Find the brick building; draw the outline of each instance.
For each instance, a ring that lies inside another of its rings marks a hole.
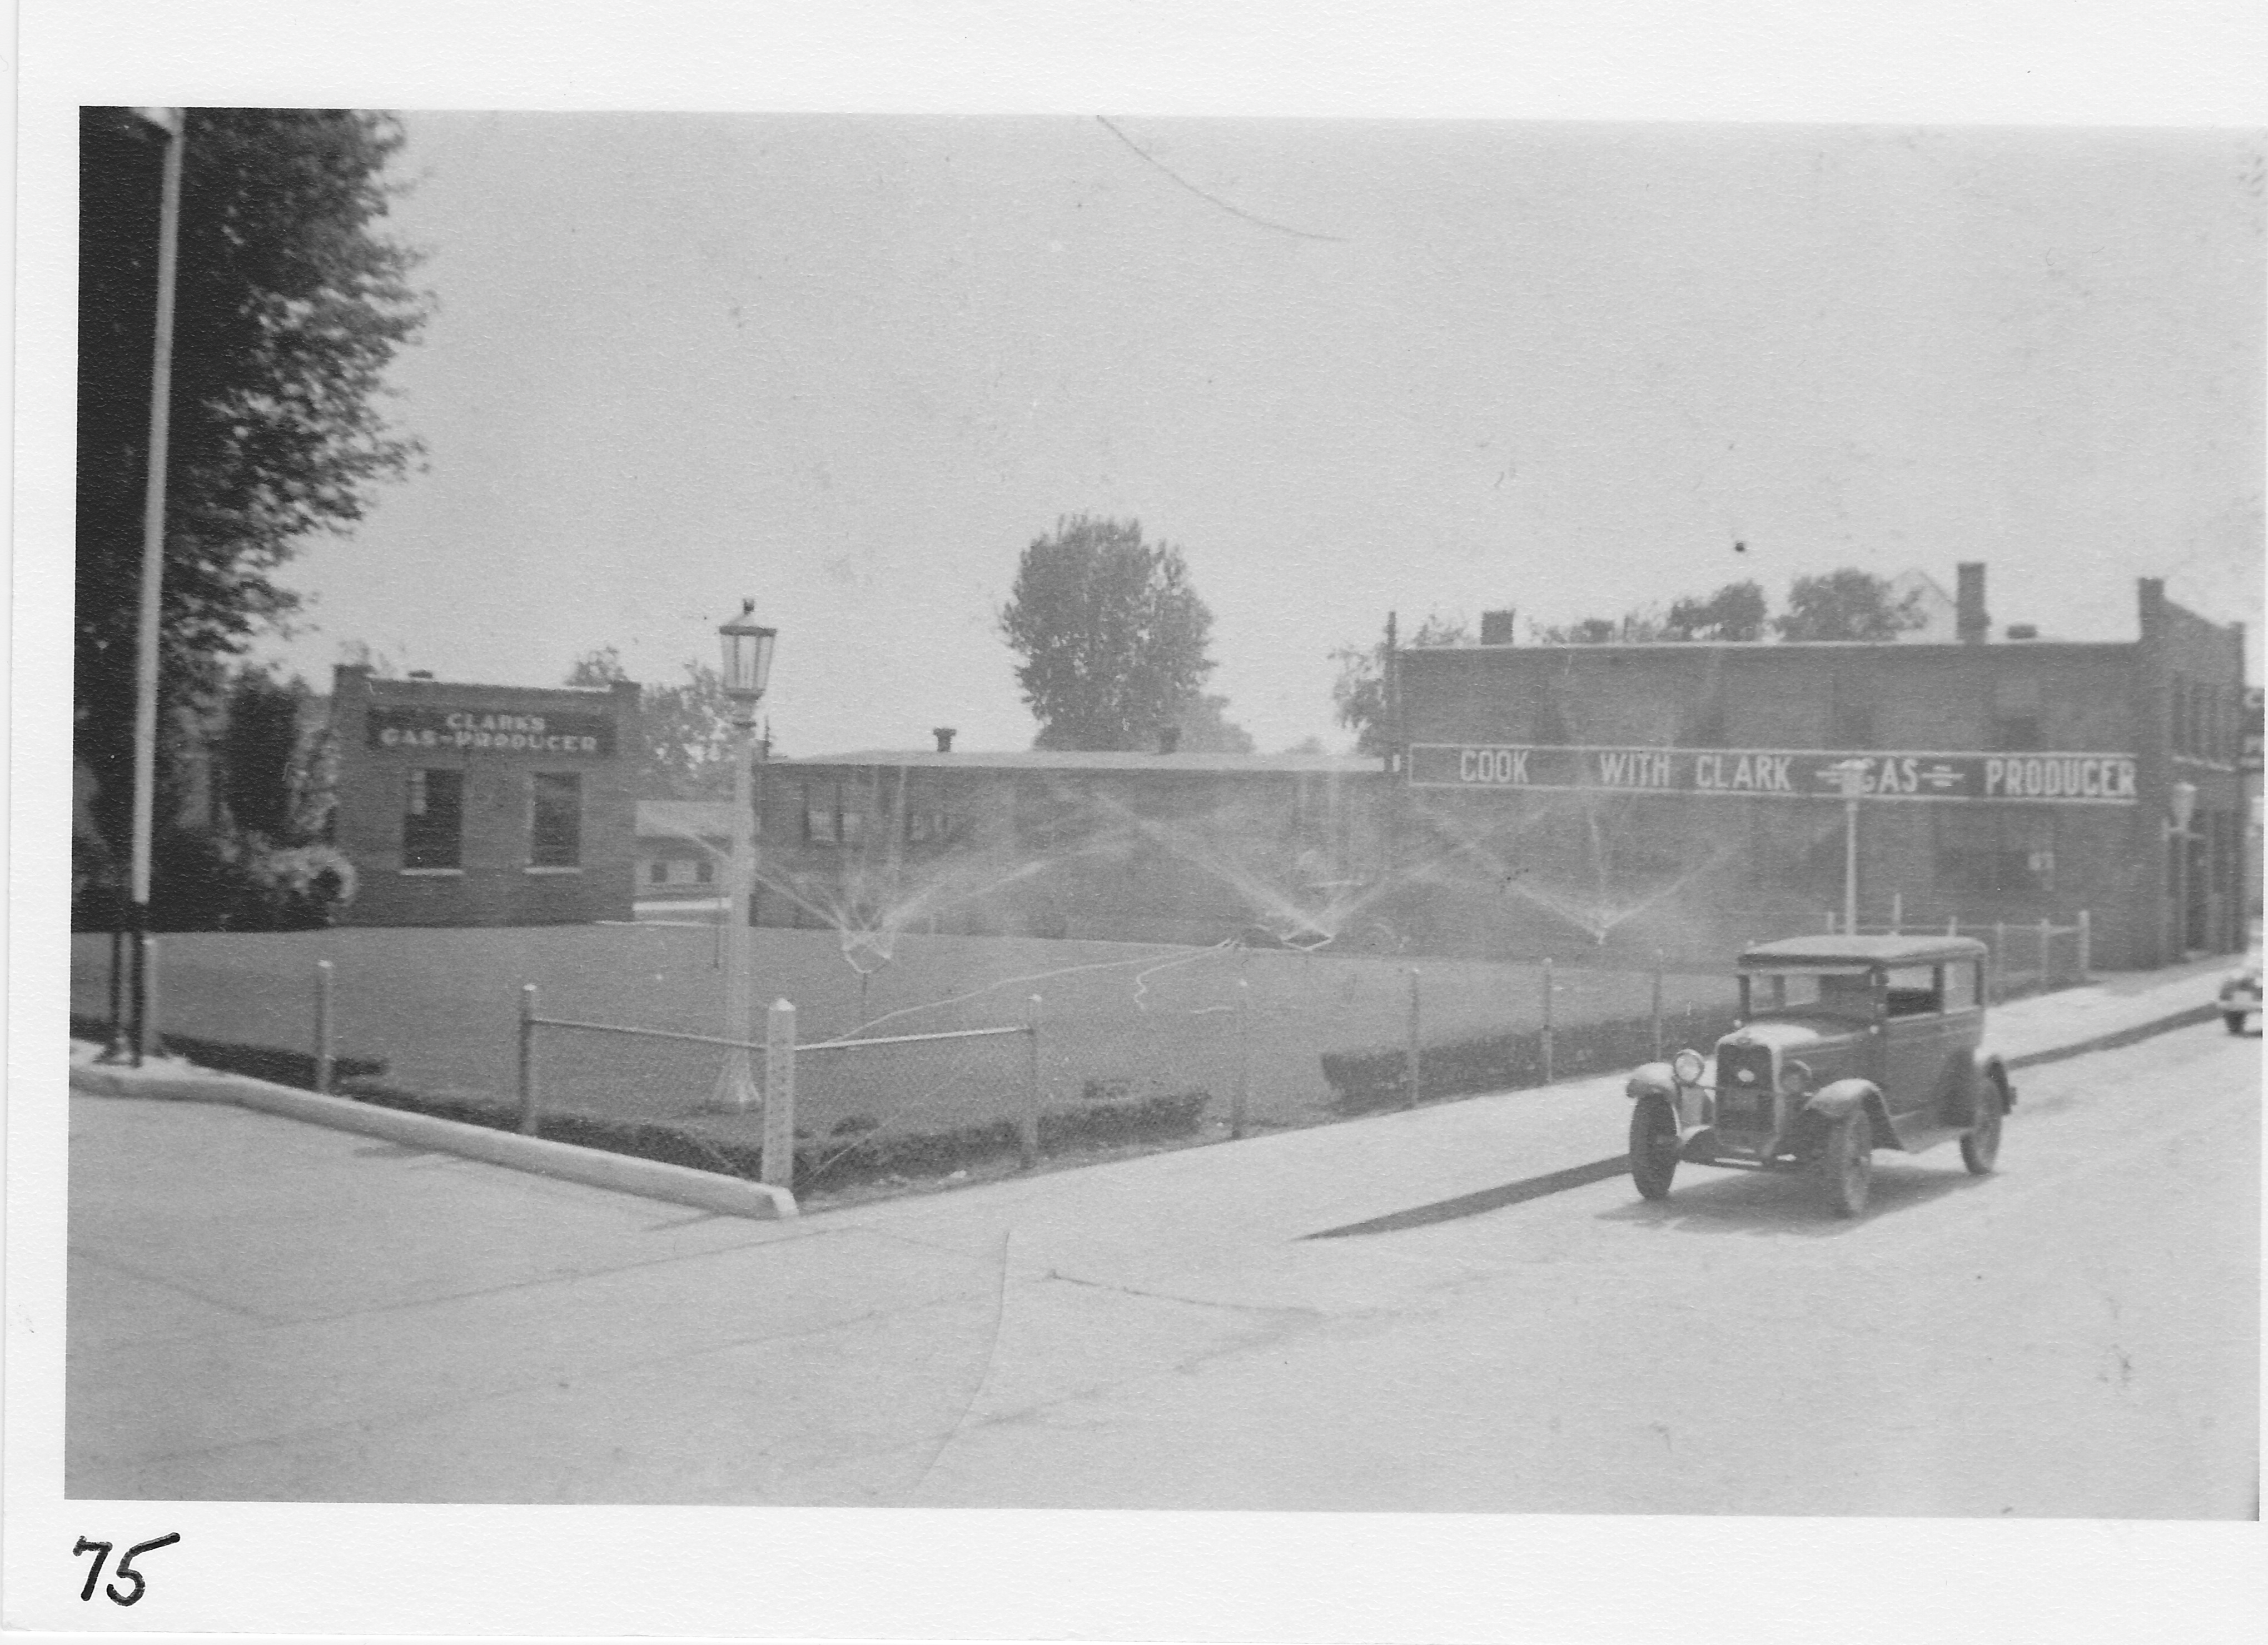
[[[607,690],[549,689],[374,678],[366,667],[339,667],[331,701],[336,792],[333,841],[356,865],[360,887],[344,918],[363,925],[537,925],[632,918],[635,797],[630,789],[638,730],[638,687],[622,682]]]
[[[759,834],[765,865],[755,918],[764,925],[875,924],[895,914],[913,930],[1201,944],[1265,932],[1284,939],[1382,940],[1368,914],[1385,846],[1380,831],[1384,792],[1379,760],[1326,755],[1242,755],[1194,753],[946,752],[871,751],[771,762],[764,773]]]
[[[1521,951],[1587,935],[1595,943],[1689,950],[1809,925],[1841,904],[1845,863],[1844,806],[1833,766],[1857,757],[1871,762],[1859,835],[1861,921],[1882,922],[1895,902],[1908,922],[2031,924],[2089,912],[2098,966],[2154,966],[2189,951],[2234,951],[2245,942],[2248,815],[2238,765],[2244,683],[2242,627],[2215,625],[2168,601],[2158,580],[2139,583],[2137,641],[2064,643],[1993,626],[1984,609],[1984,567],[1961,568],[1955,638],[1945,643],[1459,646],[1400,652],[1397,864],[1425,869],[1408,921],[1450,948]]]

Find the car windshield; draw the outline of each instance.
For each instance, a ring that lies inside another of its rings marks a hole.
[[[1836,969],[1808,968],[1756,970],[1745,973],[1749,1012],[1809,1010],[1858,1017],[1871,1016],[1874,1008],[1872,989],[1867,972],[1864,968]]]

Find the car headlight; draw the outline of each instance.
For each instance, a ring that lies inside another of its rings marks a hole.
[[[1812,1076],[1810,1068],[1801,1061],[1791,1060],[1783,1069],[1780,1080],[1780,1090],[1790,1096],[1800,1096],[1808,1089]]]
[[[1701,1054],[1695,1050],[1690,1048],[1678,1051],[1672,1061],[1672,1072],[1680,1084],[1698,1085],[1705,1069],[1705,1062]]]

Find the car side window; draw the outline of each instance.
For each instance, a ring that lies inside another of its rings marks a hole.
[[[1925,965],[1892,967],[1888,971],[1887,1010],[1892,1017],[1934,1014],[1941,1010],[1940,967]]]
[[[1946,984],[1945,1009],[1949,1011],[1975,1009],[1980,1002],[1977,964],[1972,960],[1949,964],[1943,968]]]

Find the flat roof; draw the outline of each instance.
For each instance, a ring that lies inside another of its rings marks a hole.
[[[1665,641],[1577,643],[1519,643],[1494,645],[1469,641],[1447,645],[1404,646],[1397,653],[1403,658],[1476,654],[1535,653],[1604,654],[1638,652],[1670,652],[1688,654],[1713,651],[1755,655],[1815,650],[1850,651],[1867,649],[1890,656],[1922,657],[1940,653],[1960,654],[1983,651],[2137,649],[2138,640],[2071,640],[2043,637],[2013,640],[1997,636],[1982,642],[1941,641]]]
[[[1883,964],[1918,963],[1932,959],[1972,958],[1986,953],[1986,945],[1974,938],[1942,935],[1875,935],[1842,936],[1824,934],[1778,939],[1749,946],[1740,956],[1741,964],[1775,962]]]
[[[1315,774],[1335,775],[1382,775],[1385,762],[1377,757],[1320,754],[1242,754],[1197,752],[1157,753],[1039,750],[938,753],[933,750],[861,750],[772,760],[772,766],[841,766],[1050,771]]]

